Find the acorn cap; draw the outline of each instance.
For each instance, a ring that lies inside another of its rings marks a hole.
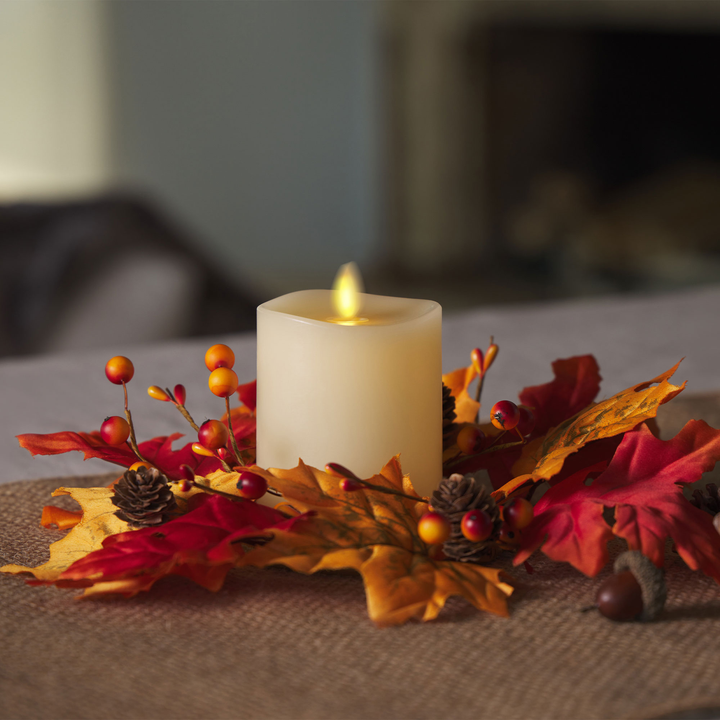
[[[619,555],[614,564],[614,572],[631,571],[641,587],[643,602],[643,610],[637,619],[644,622],[653,620],[663,610],[667,597],[667,593],[663,569],[658,567],[649,559],[639,551],[626,551]]]

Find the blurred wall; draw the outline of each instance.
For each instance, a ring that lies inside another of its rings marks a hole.
[[[119,2],[107,4],[111,63],[111,79],[114,126],[114,164],[117,183],[146,190],[182,221],[228,274],[249,284],[262,297],[314,285],[328,287],[339,264],[352,260],[371,265],[381,252],[376,239],[379,195],[376,125],[377,106],[376,5],[364,2]]]
[[[109,152],[111,133],[110,95],[108,77],[105,6],[98,2],[27,0],[20,2],[1,0],[0,5],[0,202],[28,199],[60,199],[94,193],[107,185],[111,172]]]

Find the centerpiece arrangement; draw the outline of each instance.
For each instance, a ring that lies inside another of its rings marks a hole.
[[[406,428],[383,428],[375,444],[351,442],[317,467],[302,461],[287,470],[268,466],[262,446],[281,445],[279,436],[256,443],[258,411],[255,382],[239,384],[231,348],[215,344],[205,355],[210,391],[224,400],[224,415],[197,425],[187,406],[184,386],[148,388],[151,397],[175,407],[192,428],[194,440],[175,450],[180,434],[140,441],[136,436],[127,392],[135,370],[129,358],[113,357],[105,367],[106,378],[123,388],[124,414],[107,418],[98,431],[19,435],[20,444],[36,456],[76,451],[126,468],[109,487],[59,488],[53,495],[70,495],[81,507],[76,513],[52,505],[43,509],[42,524],[69,531],[50,547],[50,560],[36,568],[7,564],[4,573],[32,573],[31,583],[83,589],[83,597],[138,594],[169,574],[182,575],[213,591],[219,589],[231,568],[283,565],[301,573],[352,568],[364,578],[369,617],[380,626],[435,618],[449,597],[458,594],[480,609],[506,616],[514,578],[497,564],[504,555],[532,574],[531,558],[538,550],[593,577],[609,562],[608,542],[615,537],[625,540],[630,551],[617,559],[616,572],[597,596],[600,611],[615,619],[652,619],[665,601],[661,570],[668,538],[687,565],[720,581],[720,536],[716,517],[720,504],[715,486],[688,491],[720,458],[720,432],[700,420],[690,421],[673,439],[659,440],[655,417],[659,407],[684,390],[670,381],[677,367],[598,402],[601,374],[591,354],[555,361],[550,382],[520,390],[517,403],[502,399],[491,407],[489,422],[479,422],[483,382],[491,366],[497,367],[498,346],[492,340],[485,352],[473,349],[469,365],[441,377],[437,375],[429,403],[437,404],[437,415],[415,424],[416,409],[402,392],[394,402],[403,418],[435,446],[409,458],[416,468],[404,475],[405,457],[390,453],[372,472],[365,465],[390,433],[407,439]],[[432,315],[432,308],[402,308],[409,322]],[[341,413],[330,405],[324,409],[330,436]],[[260,394],[273,398],[271,374],[262,376]],[[341,330],[367,321],[354,315],[335,324]],[[413,333],[433,335],[431,326],[407,329],[405,337],[411,345]],[[409,359],[418,377],[424,363]],[[354,337],[342,337],[355,353]],[[301,353],[290,353],[292,361],[302,363]]]

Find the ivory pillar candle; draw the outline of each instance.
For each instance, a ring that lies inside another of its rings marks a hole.
[[[330,290],[297,291],[262,304],[257,310],[257,367],[258,389],[257,416],[257,462],[261,467],[294,468],[300,458],[307,464],[322,469],[329,462],[341,463],[363,479],[374,475],[398,452],[404,473],[409,473],[417,493],[429,496],[442,478],[441,308],[437,302],[360,294],[362,317],[339,321]]]

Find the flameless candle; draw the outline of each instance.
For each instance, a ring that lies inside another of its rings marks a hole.
[[[320,468],[333,461],[342,464],[364,479],[378,473],[385,463],[399,452],[401,465],[420,495],[430,495],[442,477],[441,306],[433,301],[369,295],[353,291],[351,277],[344,292],[336,292],[337,303],[333,303],[333,290],[298,291],[267,302],[258,308],[257,323],[258,348],[257,357],[258,398],[257,403],[257,462],[262,467],[293,468],[301,458],[306,464]]]

